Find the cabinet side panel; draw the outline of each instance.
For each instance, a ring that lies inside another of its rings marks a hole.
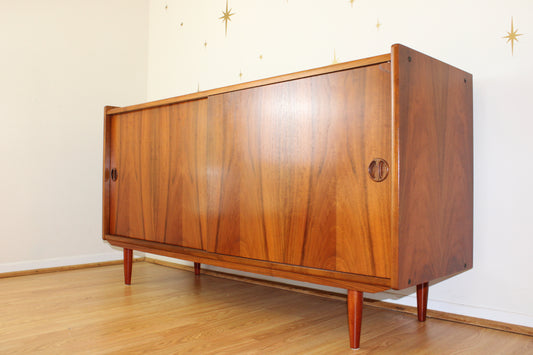
[[[393,244],[398,262],[397,270],[393,270],[392,287],[404,288],[472,268],[473,220],[473,142],[472,75],[403,46],[394,45],[392,59],[395,73],[393,95],[399,142],[399,215],[398,238]]]
[[[111,154],[111,117],[107,112],[114,107],[112,106],[106,106],[104,110],[104,122],[103,131],[104,135],[103,140],[103,169],[102,212],[102,237],[105,238],[105,235],[110,233],[110,176]]]

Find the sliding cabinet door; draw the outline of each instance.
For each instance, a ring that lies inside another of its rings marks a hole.
[[[208,186],[207,250],[214,252],[280,263],[384,277],[390,277],[390,202],[391,178],[377,183],[369,175],[369,165],[378,157],[395,168],[391,158],[390,63],[376,65],[211,96],[208,100],[208,141],[207,148]],[[384,174],[386,166],[382,163],[371,168],[373,174]]]
[[[206,179],[205,151],[207,102],[205,99],[114,115],[111,119],[111,164],[110,213],[110,233],[123,236],[194,248],[203,248],[206,226],[205,212],[206,200]]]

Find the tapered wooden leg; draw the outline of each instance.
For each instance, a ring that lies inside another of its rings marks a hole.
[[[417,306],[418,320],[423,323],[426,319],[427,306],[428,296],[428,292],[429,286],[427,281],[426,283],[418,284],[417,287]]]
[[[363,296],[363,292],[352,290],[348,290],[348,295],[347,299],[348,309],[349,329],[350,341],[350,347],[353,349],[359,349],[360,344],[361,324],[362,318]]]
[[[201,263],[194,262],[194,271],[195,275],[200,275],[201,267]]]
[[[131,284],[132,264],[133,254],[133,250],[124,248],[123,250],[124,256],[124,278],[126,286]]]

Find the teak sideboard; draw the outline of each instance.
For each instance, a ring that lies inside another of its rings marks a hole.
[[[363,293],[417,286],[419,321],[425,320],[429,281],[472,268],[473,228],[473,139],[472,75],[404,46],[395,44],[387,54],[247,83],[131,106],[105,108],[103,196],[103,237],[112,245],[124,248],[125,283],[131,283],[132,249],[192,261],[198,274],[200,263],[348,289],[349,341],[352,348],[359,348]]]

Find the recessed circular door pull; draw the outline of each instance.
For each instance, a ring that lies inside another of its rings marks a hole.
[[[389,166],[387,162],[383,159],[377,158],[370,163],[368,170],[370,176],[374,181],[379,182],[385,180],[388,175],[389,171]]]
[[[118,177],[117,170],[118,169],[114,168],[111,171],[111,177],[112,181],[116,181]]]

